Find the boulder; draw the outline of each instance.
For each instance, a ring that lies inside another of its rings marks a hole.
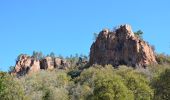
[[[122,25],[114,31],[110,31],[107,29],[102,30],[99,34],[96,40],[92,45],[90,49],[90,59],[89,64],[91,65],[95,64],[104,65],[110,64],[114,66],[125,65],[135,67],[140,66],[145,67],[148,65],[153,64],[157,64],[157,62],[155,58],[155,55],[151,47],[148,43],[141,39],[132,32],[131,26],[126,24],[127,25]]]

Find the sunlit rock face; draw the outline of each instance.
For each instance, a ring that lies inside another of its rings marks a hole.
[[[18,60],[17,62],[16,60],[16,64],[14,69],[12,73],[13,74],[20,76],[27,74],[32,74],[30,73],[38,72],[40,69],[40,61],[33,58],[27,55],[21,55]]]
[[[38,60],[33,57],[31,57],[27,55],[21,55],[16,62],[16,64],[14,69],[11,73],[11,74],[19,76],[22,76],[26,74],[31,74],[37,72],[39,72],[41,70],[46,70],[61,69],[68,69],[66,68],[70,67],[69,61],[68,63],[66,60],[65,60],[58,58],[46,57],[42,59]]]
[[[131,26],[126,24],[127,25],[122,25],[114,31],[110,31],[107,29],[102,30],[99,34],[96,40],[92,45],[90,49],[90,59],[89,64],[91,65],[96,64],[103,65],[110,64],[114,66],[125,65],[135,67],[140,66],[145,67],[148,65],[157,63],[155,57],[154,53],[151,47],[148,43],[144,41],[137,36],[135,36],[131,28]]]

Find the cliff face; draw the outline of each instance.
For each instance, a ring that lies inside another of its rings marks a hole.
[[[15,67],[12,73],[14,75],[23,76],[21,75],[29,74],[40,71],[42,69],[47,70],[51,70],[56,68],[59,69],[68,69],[66,68],[70,67],[69,63],[62,59],[58,58],[56,58],[46,57],[40,60],[38,60],[34,58],[27,55],[21,55],[16,63]]]
[[[150,64],[154,64],[158,63],[156,62],[154,53],[151,47],[149,44],[139,38],[140,37],[135,36],[132,30],[130,25],[121,25],[120,27],[113,32],[108,31],[110,30],[105,29],[99,33],[99,34],[96,40],[92,45],[90,49],[90,65],[97,64],[103,65],[110,64],[114,66],[122,65],[126,65],[134,67],[139,66],[145,67]]]
[[[40,62],[28,56],[24,55],[20,56],[20,57],[16,63],[15,67],[14,72],[11,72],[14,74],[23,75],[27,73],[38,72],[40,68]]]

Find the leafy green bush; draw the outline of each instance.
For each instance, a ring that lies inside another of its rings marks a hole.
[[[0,92],[0,100],[25,100],[26,98],[24,95],[24,93],[22,85],[20,82],[20,80],[14,77],[9,75],[10,74],[5,74],[1,76],[0,77],[0,89],[1,87]]]
[[[131,91],[129,90],[128,89],[123,83],[121,80],[121,77],[116,75],[113,75],[115,76],[110,78],[108,77],[98,78],[95,82],[94,94],[93,95],[91,98],[91,99],[100,100],[105,100],[103,99],[110,100],[133,100],[134,98],[134,97]]]
[[[155,95],[154,99],[157,100],[169,100],[170,98],[170,69],[166,69],[165,71],[160,74],[160,76],[155,79],[152,83],[153,86],[155,90]]]
[[[120,67],[119,70],[116,70],[116,73],[122,77],[124,83],[127,87],[127,88],[133,92],[135,99],[136,100],[150,100],[152,99],[154,94],[153,95],[153,91],[149,85],[149,80],[142,74],[138,72],[137,71],[130,68],[124,67]]]
[[[0,75],[0,100],[58,100],[104,100],[133,100],[166,100],[170,99],[170,78],[169,80],[170,74],[170,69],[169,64],[164,64],[160,65],[149,66],[145,69],[133,69],[126,66],[120,66],[115,69],[110,65],[106,65],[105,67],[98,65],[92,66],[87,69],[81,70],[80,71],[77,67],[73,67],[73,69],[65,70],[43,70],[39,72],[26,75],[22,77],[17,78],[12,76],[7,73],[1,72]]]
[[[150,88],[149,83],[149,82],[145,76],[137,71],[130,68],[125,67],[117,69],[115,69],[110,65],[108,65],[104,67],[97,65],[99,66],[95,66],[91,67],[90,68],[83,71],[80,76],[76,81],[78,82],[75,90],[73,96],[74,97],[78,100],[78,99],[87,100],[85,99],[92,100],[101,100],[105,99],[110,100],[150,100],[153,98],[153,90]],[[83,87],[88,87],[87,92],[82,92],[84,91]],[[77,92],[76,90],[77,88]]]
[[[70,80],[71,78],[67,76],[67,73],[61,70],[57,71],[53,70],[55,71],[41,71],[41,72],[30,75],[25,76],[20,79],[22,84],[23,84],[25,96],[26,96],[32,100],[64,100],[68,100],[69,98],[69,86],[73,84],[72,83]]]
[[[159,64],[170,64],[170,56],[168,55],[166,55],[162,53],[163,54],[158,54],[156,55],[156,59]]]

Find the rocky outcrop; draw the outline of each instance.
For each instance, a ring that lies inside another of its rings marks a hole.
[[[54,62],[53,58],[49,57],[46,57],[40,61],[40,66],[41,64],[40,68],[43,69],[54,69]]]
[[[68,69],[66,68],[70,67],[69,61],[68,63],[66,60],[58,58],[46,57],[44,59],[40,60],[41,69],[55,69],[53,68],[62,69]]]
[[[40,69],[40,61],[33,58],[29,56],[25,55],[21,55],[18,59],[18,61],[16,61],[16,65],[13,72],[11,73],[13,74],[21,76],[26,74],[26,73],[30,74],[28,73],[38,72]]]
[[[114,66],[125,65],[136,67],[136,66],[140,66],[145,67],[150,64],[154,64],[158,63],[156,62],[154,53],[152,49],[147,42],[144,41],[134,34],[132,30],[130,25],[122,25],[114,31],[109,31],[108,29],[104,29],[104,30],[100,32],[96,40],[92,45],[90,51],[90,59],[89,64],[91,65],[96,64],[103,65],[110,64]]]
[[[66,61],[62,59],[58,58],[46,57],[40,60],[37,60],[36,58],[28,56],[29,55],[20,55],[17,61],[16,62],[15,68],[14,68],[13,72],[10,72],[14,75],[21,76],[27,74],[29,74],[40,71],[42,69],[47,70],[51,70],[56,68],[59,69],[66,69],[71,66],[70,65],[67,61]]]

